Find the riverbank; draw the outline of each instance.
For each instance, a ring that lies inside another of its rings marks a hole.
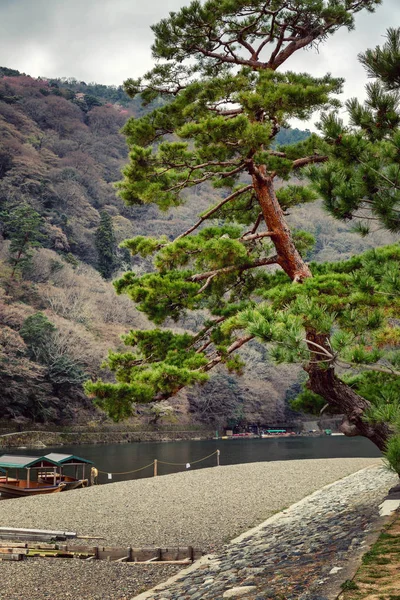
[[[378,598],[393,600],[400,598],[400,519],[400,515],[398,511],[382,532],[377,541],[362,558],[362,564],[353,578],[345,580],[341,586],[343,591],[337,600],[374,600]]]
[[[0,435],[0,449],[21,448],[40,448],[60,446],[97,444],[111,444],[141,442],[155,442],[189,440],[205,440],[212,439],[215,434],[215,431],[205,430],[194,430],[184,431],[174,430],[170,431],[166,430],[160,430],[132,431],[128,430],[122,431],[87,430],[73,431],[50,431],[36,430],[34,431],[13,432]]]
[[[372,580],[376,587],[369,586],[367,600],[398,600],[399,595],[390,595],[390,590],[398,591],[398,582],[392,578],[396,576],[397,556],[393,556],[393,545],[387,546],[388,537],[386,533],[380,536],[381,543],[375,550],[365,553],[388,521],[388,517],[380,517],[379,508],[388,486],[399,480],[382,467],[369,467],[320,490],[272,517],[257,527],[234,540],[217,554],[204,557],[196,564],[159,586],[137,596],[133,600],[165,600],[169,599],[196,600],[222,600],[226,598],[240,598],[247,600],[336,600],[345,583],[351,581],[361,559],[372,567],[361,573],[370,577],[367,582],[362,576],[357,581],[370,584]],[[381,555],[389,552],[395,564],[383,573],[381,565],[390,563],[389,557]],[[381,577],[386,577],[386,590],[381,585]],[[349,600],[361,599],[361,594],[357,593]]]
[[[327,484],[335,481],[368,466],[380,464],[379,460],[358,458],[354,459],[323,459],[244,464],[185,472],[149,479],[128,481],[59,494],[1,502],[2,522],[5,526],[71,530],[83,535],[104,536],[104,545],[159,546],[196,546],[207,552],[221,551],[224,543]],[[0,598],[9,600],[53,598],[75,600],[126,600],[155,584],[160,578],[159,565],[147,570],[146,576],[133,565],[109,565],[105,563],[84,563],[77,566],[74,561],[27,561],[22,564],[3,564]],[[380,477],[378,494],[383,494],[383,488],[390,486],[393,476],[384,470]],[[303,528],[300,532],[304,542],[310,532]],[[64,586],[67,581],[74,581],[73,589]],[[365,477],[361,476],[361,487],[357,488],[359,496]],[[373,486],[373,475],[367,484]],[[335,526],[340,529],[342,524],[338,521]],[[163,598],[176,598],[163,594]]]

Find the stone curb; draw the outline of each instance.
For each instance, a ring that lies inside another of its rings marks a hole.
[[[313,498],[324,493],[328,489],[356,475],[371,469],[377,469],[381,467],[381,464],[375,464],[359,470],[322,487],[285,509],[273,515],[263,522],[240,535],[229,542],[227,546],[233,545],[239,543],[245,539],[251,537],[260,530],[282,518],[290,518],[290,512],[305,504]],[[155,594],[168,590],[171,584],[175,583],[179,579],[199,569],[205,565],[211,563],[209,561],[218,562],[218,554],[207,554],[187,568],[181,570],[175,575],[171,577],[166,581],[138,595],[131,598],[131,600],[152,600]],[[338,583],[338,586],[333,593],[334,595],[329,594],[331,598],[336,598],[341,591]],[[340,582],[344,581],[342,571],[340,577]],[[356,568],[354,563],[352,563],[355,572],[358,567],[358,561]]]

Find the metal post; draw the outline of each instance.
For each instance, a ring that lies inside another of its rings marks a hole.
[[[220,450],[217,450],[217,466],[220,466]]]
[[[157,468],[157,464],[158,462],[156,458],[154,461],[154,477],[158,475]]]

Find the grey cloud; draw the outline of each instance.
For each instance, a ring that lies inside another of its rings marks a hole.
[[[176,10],[188,3],[183,0],[141,0],[67,0],[0,0],[0,64],[18,69],[34,76],[73,76],[81,80],[112,84],[119,84],[128,77],[141,75],[152,66],[151,52],[150,48],[153,38],[150,25],[167,16],[169,11]],[[378,8],[375,14],[361,13],[357,16],[356,30],[352,32],[340,31],[319,48],[319,54],[312,50],[299,52],[288,64],[289,68],[319,75],[329,72],[336,76],[346,77],[345,96],[362,95],[366,79],[364,71],[357,61],[357,53],[381,43],[386,29],[391,26],[400,26],[400,0],[384,0],[383,5]]]
[[[21,0],[14,2],[0,0],[0,64],[18,69],[34,76],[74,76],[80,79],[112,84],[120,84],[124,78],[141,73],[152,66],[150,46],[153,36],[149,26],[164,16],[171,10],[177,10],[185,3],[181,0],[170,0],[166,2],[140,2],[133,0],[87,0],[83,3],[78,0]]]

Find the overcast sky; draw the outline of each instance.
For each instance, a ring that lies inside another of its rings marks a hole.
[[[80,80],[119,85],[127,78],[140,76],[153,65],[150,48],[154,37],[149,26],[189,2],[184,0],[0,0],[0,65],[15,68],[32,76],[65,77],[73,76]],[[362,13],[357,16],[356,30],[350,33],[346,29],[338,33],[321,46],[318,54],[313,50],[298,52],[287,65],[294,70],[307,71],[315,75],[322,75],[328,72],[346,79],[344,97],[362,96],[366,79],[364,69],[358,64],[357,53],[381,43],[387,27],[400,27],[400,0],[384,0],[374,14]]]

